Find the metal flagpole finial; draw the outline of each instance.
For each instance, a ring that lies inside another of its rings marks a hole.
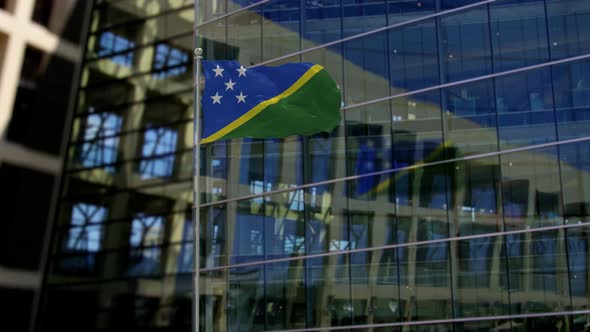
[[[203,58],[202,57],[203,49],[201,48],[197,48],[194,50],[195,56],[195,60],[199,60]]]

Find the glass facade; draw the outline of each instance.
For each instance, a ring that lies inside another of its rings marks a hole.
[[[324,65],[343,92],[343,121],[334,131],[307,137],[276,139],[237,139],[205,145],[201,148],[200,331],[588,331],[590,319],[590,3],[585,0],[264,0],[197,0],[195,14],[192,1],[162,1],[148,5],[140,0],[96,1],[66,167],[38,327],[41,331],[74,330],[189,331],[191,326],[192,254],[192,43],[203,48],[206,60],[237,59],[246,67],[304,61]]]

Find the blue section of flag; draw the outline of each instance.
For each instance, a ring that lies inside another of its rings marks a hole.
[[[207,137],[220,130],[259,104],[282,93],[297,81],[314,64],[308,63],[290,63],[275,67],[263,66],[247,69],[243,67],[236,61],[221,60],[223,61],[202,61],[202,66],[205,77],[205,87],[201,102],[204,120],[202,137]]]

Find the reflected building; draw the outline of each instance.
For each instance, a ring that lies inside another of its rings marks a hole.
[[[307,137],[276,139],[233,139],[201,147],[200,331],[586,331],[590,325],[589,256],[590,124],[590,3],[583,0],[454,0],[196,1],[167,0],[157,1],[95,1],[59,200],[37,330],[94,331],[189,331],[191,327],[192,253],[192,80],[194,43],[203,48],[207,60],[236,59],[247,67],[305,61],[323,65],[343,91],[343,121],[334,131]]]

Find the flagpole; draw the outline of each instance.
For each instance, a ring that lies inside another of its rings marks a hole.
[[[201,128],[200,121],[201,113],[200,90],[200,69],[203,50],[200,48],[195,48],[195,80],[194,85],[195,89],[194,110],[195,109],[193,123],[194,129],[193,171],[193,320],[193,328],[194,332],[199,332],[199,321],[200,315],[199,311],[200,299],[200,277],[199,273],[200,265],[200,190],[200,148]]]

